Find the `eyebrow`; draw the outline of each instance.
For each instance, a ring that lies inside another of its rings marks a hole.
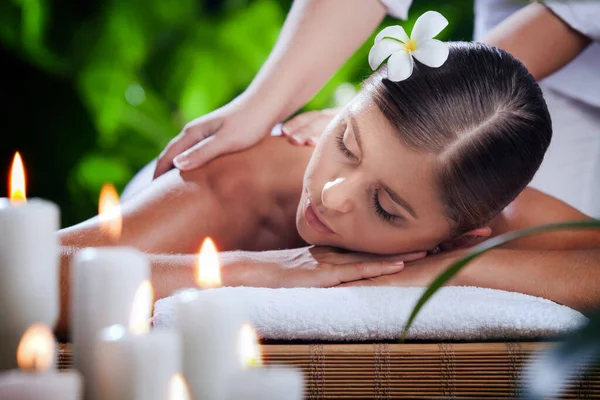
[[[419,218],[418,217],[412,206],[388,186],[384,184],[381,185],[386,191],[392,200],[399,205],[404,208],[408,212],[415,218]],[[351,124],[356,140],[358,146],[361,153],[363,152],[361,144],[361,140],[360,133],[356,119],[351,115],[347,114]]]

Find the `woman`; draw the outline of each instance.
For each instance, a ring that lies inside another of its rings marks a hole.
[[[281,138],[272,138],[245,152],[219,158],[200,169],[188,172],[170,171],[124,203],[122,244],[135,246],[152,254],[152,282],[158,297],[167,296],[178,288],[194,286],[193,269],[199,244],[206,235],[213,236],[222,250],[246,250],[222,253],[224,285],[278,287],[305,286],[336,286],[343,283],[418,286],[425,286],[468,247],[499,234],[524,227],[553,222],[589,219],[574,209],[542,193],[525,188],[539,166],[551,138],[551,122],[540,89],[521,63],[504,51],[481,44],[452,43],[447,62],[436,70],[417,63],[412,77],[399,83],[388,81],[385,67],[368,78],[360,94],[339,113],[326,130],[313,153],[309,147],[293,147]],[[600,233],[568,231],[524,239],[484,256],[458,276],[451,284],[490,287],[538,295],[582,310],[600,302],[600,274],[595,270],[600,260]],[[61,323],[65,329],[68,300],[68,259],[74,248],[111,243],[99,226],[97,218],[60,232],[65,249],[62,266],[63,298]]]

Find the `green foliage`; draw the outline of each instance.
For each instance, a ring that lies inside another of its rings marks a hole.
[[[226,103],[244,90],[267,57],[276,40],[292,1],[260,0],[247,1],[241,0],[215,1],[180,0],[176,2],[156,0],[116,0],[84,2],[49,0],[9,0],[0,3],[0,42],[19,65],[15,64],[16,79],[33,82],[37,79],[66,87],[65,93],[73,92],[82,106],[73,107],[71,99],[65,100],[50,93],[32,93],[58,110],[49,114],[27,107],[25,100],[13,109],[14,121],[9,131],[18,130],[22,135],[13,141],[15,148],[23,148],[28,143],[35,143],[40,133],[20,122],[44,114],[44,135],[69,135],[76,144],[57,148],[29,148],[25,159],[46,159],[41,155],[51,151],[65,163],[69,159],[68,185],[53,185],[52,193],[38,191],[37,195],[62,202],[65,225],[77,222],[96,213],[94,197],[104,181],[113,181],[120,188],[146,163],[156,156],[185,123]],[[308,104],[305,110],[334,106],[334,93],[341,84],[349,84],[357,88],[360,81],[371,72],[366,61],[373,37],[361,47]],[[473,0],[446,2],[443,6],[432,0],[419,0],[412,6],[408,27],[426,9],[440,10],[451,21],[441,39],[471,39]],[[84,133],[75,129],[63,132],[76,112],[78,119],[85,118],[93,128],[91,140],[80,138]],[[32,176],[52,175],[51,171],[31,171]],[[399,23],[388,17],[382,25]],[[9,154],[0,153],[8,165]],[[44,168],[53,168],[53,163],[46,162]],[[56,179],[65,180],[63,171]]]

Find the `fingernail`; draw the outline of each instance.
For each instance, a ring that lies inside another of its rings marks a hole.
[[[283,128],[281,123],[278,123],[273,127],[271,132],[271,136],[281,136],[283,133]]]
[[[403,266],[404,264],[404,262],[402,261],[395,261],[392,263],[396,266]]]
[[[301,144],[302,144],[302,139],[296,135],[292,135],[291,137],[296,143]]]
[[[188,165],[189,167],[189,159],[185,158],[187,157],[177,156],[173,161],[174,166],[179,169],[185,169]]]

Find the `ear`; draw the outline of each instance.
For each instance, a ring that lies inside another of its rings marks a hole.
[[[451,250],[459,248],[468,247],[472,246],[482,241],[491,235],[492,231],[490,227],[487,226],[474,229],[459,236],[441,243],[440,248],[444,250]]]

